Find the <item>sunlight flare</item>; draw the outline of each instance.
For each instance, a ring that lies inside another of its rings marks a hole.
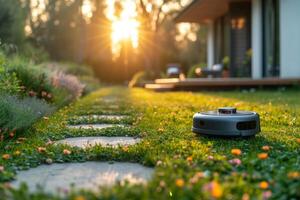
[[[114,8],[115,1],[107,1],[107,7],[108,5],[107,13],[107,17],[111,20],[112,24],[112,31],[111,35],[112,45],[112,52],[113,54],[118,56],[120,53],[122,46],[123,42],[129,42],[134,49],[138,48],[139,40],[139,28],[140,24],[138,20],[135,18],[137,18],[137,14],[135,2],[131,0],[126,0],[121,2],[122,9],[120,14],[118,16],[115,12],[115,6]]]

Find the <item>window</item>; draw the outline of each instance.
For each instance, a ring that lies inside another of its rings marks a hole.
[[[279,48],[279,0],[264,0],[263,3],[263,75],[266,77],[270,77],[279,76],[279,59],[280,55]]]

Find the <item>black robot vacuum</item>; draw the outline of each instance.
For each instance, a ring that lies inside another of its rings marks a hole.
[[[244,111],[237,111],[237,109],[232,107],[222,107],[217,110],[213,111],[201,112],[196,113],[193,117],[193,125],[192,132],[200,134],[210,136],[223,136],[236,137],[234,136],[243,137],[249,137],[254,135],[260,132],[260,121],[259,116],[256,112]]]

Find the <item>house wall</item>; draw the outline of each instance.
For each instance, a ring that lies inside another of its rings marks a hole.
[[[280,3],[280,61],[280,77],[284,78],[295,77],[300,77],[300,0],[281,0]]]

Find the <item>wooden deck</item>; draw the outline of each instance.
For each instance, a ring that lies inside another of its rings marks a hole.
[[[224,90],[228,89],[251,88],[260,88],[265,87],[265,88],[285,86],[286,87],[295,85],[300,84],[300,78],[265,78],[261,79],[241,78],[190,78],[181,80],[174,78],[168,79],[156,79],[154,83],[145,85],[145,88],[150,89],[157,91],[185,90]]]

